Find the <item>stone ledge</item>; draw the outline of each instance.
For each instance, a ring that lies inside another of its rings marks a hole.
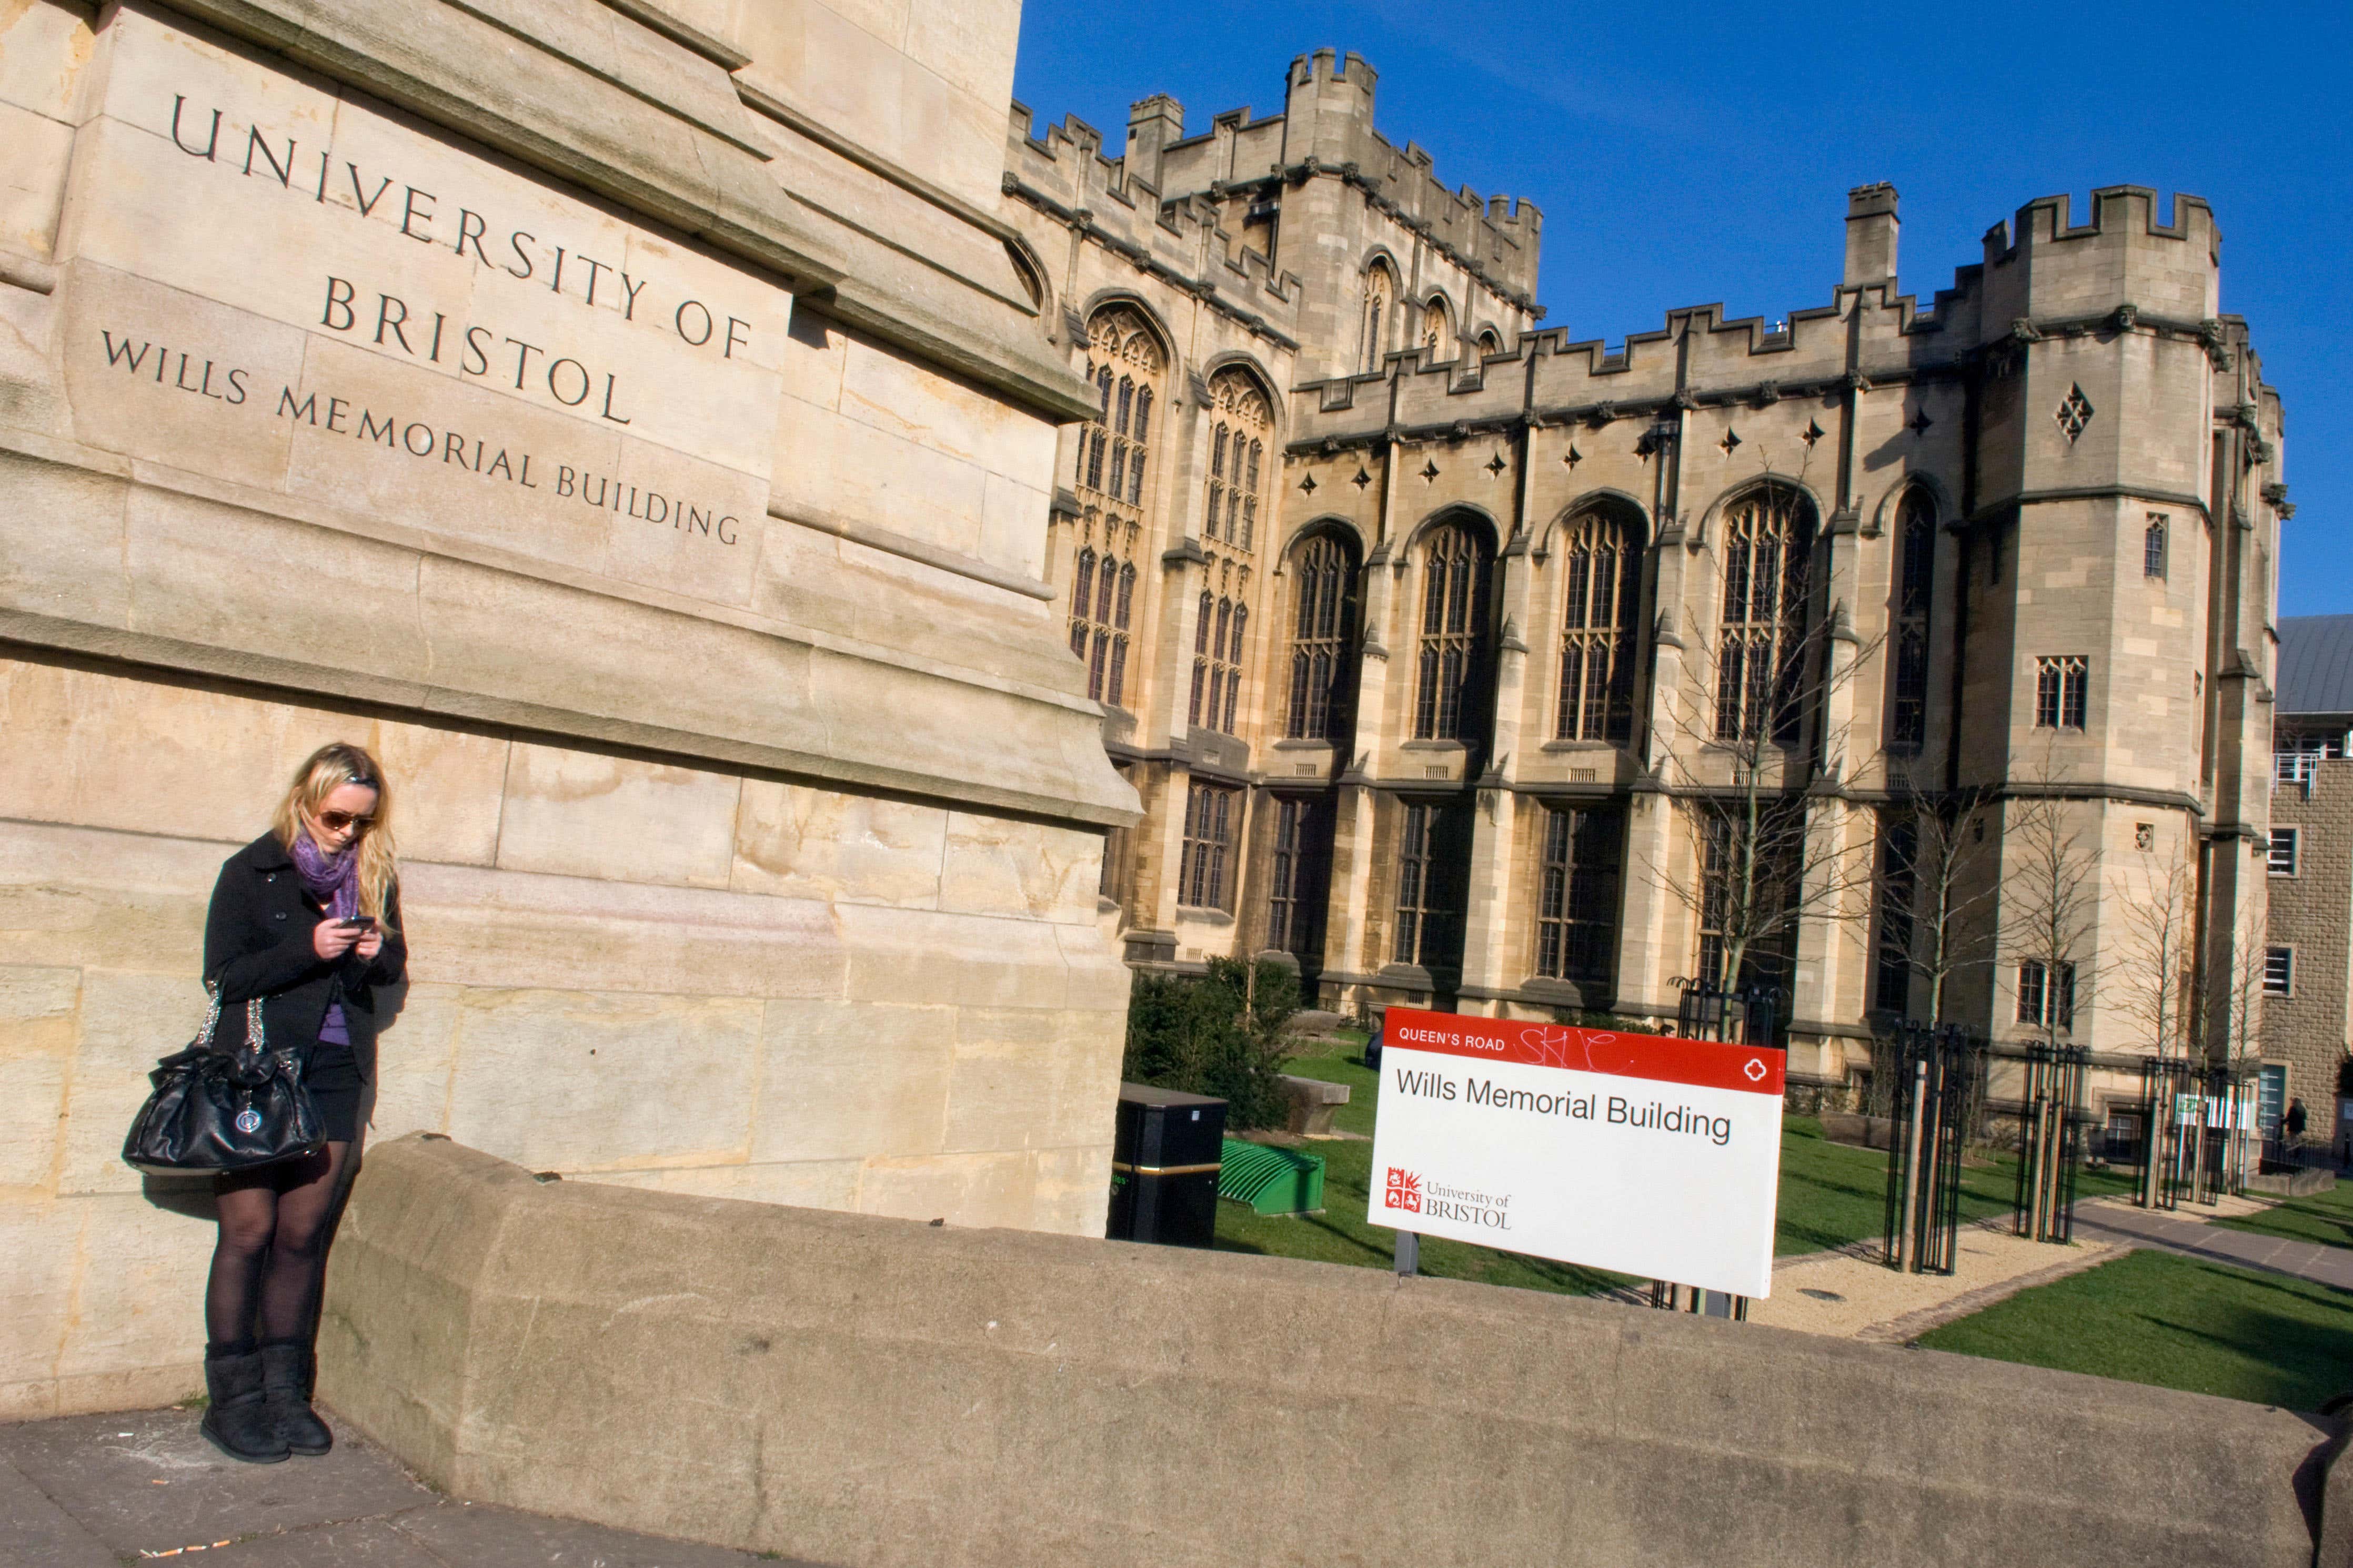
[[[2347,1495],[2335,1420],[2072,1374],[1381,1271],[906,1222],[569,1183],[538,1185],[521,1169],[448,1142],[402,1139],[370,1152],[331,1262],[321,1389],[339,1411],[452,1495],[846,1564],[1196,1567],[1285,1560],[1307,1539],[1333,1561],[1580,1564],[1909,1563],[2010,1568],[2025,1541],[2046,1565],[2170,1561],[2303,1568],[2313,1562],[2322,1502]]]
[[[140,569],[135,551],[100,557],[82,583],[69,583],[60,563],[0,589],[0,641],[469,721],[728,768],[761,769],[820,783],[1067,822],[1118,826],[1135,821],[1133,793],[1102,758],[1099,708],[1077,694],[819,630],[386,524],[369,531],[342,514],[23,431],[0,431],[0,467],[11,455],[25,462],[12,497],[26,515],[40,514],[45,476],[107,475],[126,499],[143,491],[237,509],[288,530],[317,530],[335,551],[401,557],[406,614],[384,617],[415,635],[353,668],[330,663],[273,622],[246,620],[210,628],[239,644],[173,636],[151,605],[185,598],[186,585]],[[951,710],[984,746],[942,750],[935,726],[913,719]],[[747,696],[733,702],[705,682],[673,679],[671,670],[732,672]],[[860,723],[884,690],[908,723]],[[1034,666],[1047,674],[1055,645],[1042,641]],[[48,612],[69,584],[86,600]],[[322,650],[327,659],[360,657],[341,647]],[[142,527],[190,527],[176,515]]]

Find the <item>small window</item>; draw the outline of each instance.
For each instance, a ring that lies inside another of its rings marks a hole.
[[[2263,988],[2266,994],[2289,996],[2293,994],[2295,949],[2289,947],[2278,946],[2266,948]]]
[[[2148,851],[2154,848],[2154,825],[2149,823],[2137,823],[2135,826],[2135,841],[2136,848],[2142,851]]]
[[[2039,962],[2029,962],[2020,964],[2017,989],[2016,1021],[2039,1025],[2042,1020],[2047,985],[2046,967]]]
[[[1228,862],[1240,791],[1198,783],[1190,785],[1179,874],[1179,902],[1192,907],[1225,910],[1230,906]]]
[[[1614,954],[1622,820],[1614,813],[1548,808],[1545,817],[1537,924],[1536,974],[1582,983],[1607,984]]]
[[[1316,799],[1278,799],[1275,803],[1274,845],[1269,870],[1268,947],[1305,959],[1320,959],[1322,948],[1321,900],[1328,882],[1332,819],[1328,805]]]
[[[2299,830],[2295,828],[2274,828],[2270,834],[2267,858],[2269,874],[2278,877],[2295,877],[2298,872]]]
[[[2072,1031],[2074,1016],[2075,964],[2068,961],[2047,966],[2038,960],[2021,963],[2018,972],[2016,1021],[2039,1026],[2048,1025],[2061,1031]]]
[[[2088,677],[2088,658],[2083,656],[2043,657],[2038,659],[2036,727],[2081,730],[2086,727]]]
[[[2164,515],[2150,513],[2145,532],[2144,552],[2144,572],[2146,577],[2162,581],[2168,576],[2167,543],[2168,540],[2168,520]]]
[[[1432,844],[1437,807],[1410,802],[1405,807],[1398,859],[1398,869],[1397,919],[1392,952],[1394,962],[1408,964],[1420,963],[1426,926],[1430,914]]]

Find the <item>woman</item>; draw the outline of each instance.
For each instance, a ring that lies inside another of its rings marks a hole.
[[[301,765],[268,832],[224,862],[211,901],[206,933],[205,977],[222,1006],[216,1049],[240,1046],[248,1001],[261,997],[264,1037],[271,1047],[295,1045],[303,1082],[320,1113],[326,1140],[323,1152],[218,1178],[218,1235],[208,1282],[206,1436],[231,1457],[258,1464],[328,1452],[332,1437],[310,1406],[311,1352],[332,1217],[360,1157],[362,1096],[374,1067],[380,988],[397,984],[405,970],[389,793],[381,768],[362,747],[338,742],[322,747]]]

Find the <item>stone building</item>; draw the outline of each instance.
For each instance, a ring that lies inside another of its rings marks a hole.
[[[2262,1111],[2267,1132],[2274,1129],[2287,1106],[2299,1099],[2306,1110],[2306,1142],[2344,1149],[2353,1130],[2337,1094],[2353,1037],[2353,767],[2345,744],[2353,729],[2353,615],[2284,618],[2280,624],[2268,883],[2269,915],[2262,959]]]
[[[1765,321],[1695,307],[1614,345],[1536,323],[1537,211],[1441,184],[1428,153],[1375,132],[1373,69],[1326,51],[1293,61],[1277,114],[1219,113],[1197,135],[1166,96],[1136,104],[1121,149],[1076,121],[1039,132],[1016,107],[1000,210],[1020,231],[1050,329],[1098,408],[1062,437],[1050,572],[1113,758],[1143,796],[1144,822],[1111,836],[1103,906],[1131,962],[1186,965],[1217,955],[1287,952],[1327,1006],[1405,1003],[1516,1016],[1672,1019],[1682,983],[1704,976],[1783,987],[1794,1079],[1845,1084],[1876,1016],[1941,1012],[2010,1038],[2049,1033],[2124,1058],[2201,1037],[2168,975],[2262,916],[2282,416],[2239,320],[2219,310],[2219,231],[2204,202],[2127,186],[2029,203],[1926,306],[1897,286],[1898,197],[1884,184],[1851,193],[1843,273],[1824,304]],[[2103,1073],[2103,1098],[2128,1096],[2131,1072]]]
[[[171,1402],[198,1385],[208,1189],[143,1180],[115,1158],[151,1065],[195,1032],[205,906],[220,860],[259,831],[301,759],[333,737],[375,747],[394,780],[413,983],[384,1045],[375,1137],[422,1128],[565,1177],[1035,1230],[1101,1234],[1128,973],[1096,921],[1102,833],[1134,820],[1043,576],[1059,427],[1092,406],[1023,281],[996,206],[1018,0],[735,5],[714,0],[563,0],[499,12],[427,0],[24,0],[0,8],[0,1417]]]

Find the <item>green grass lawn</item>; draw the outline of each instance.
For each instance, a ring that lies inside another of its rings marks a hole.
[[[2342,1182],[2330,1191],[2306,1197],[2286,1200],[2259,1213],[2214,1222],[2219,1226],[2242,1231],[2331,1246],[2353,1247],[2353,1185]]]
[[[2085,1272],[2034,1289],[1925,1335],[1916,1342],[1926,1347],[2309,1411],[2353,1387],[2353,1293],[2290,1279],[2232,1268],[2146,1249]]]
[[[1324,1214],[1302,1216],[1260,1216],[1240,1202],[1225,1201],[1219,1205],[1217,1246],[1223,1249],[1370,1267],[1393,1266],[1395,1231],[1368,1223],[1371,1143],[1349,1140],[1314,1142],[1304,1150],[1326,1160]],[[1620,1276],[1440,1238],[1424,1238],[1419,1266],[1424,1274],[1568,1294],[1589,1294],[1620,1281]],[[1352,1101],[1335,1111],[1335,1125],[1340,1131],[1370,1135],[1378,1091],[1374,1075],[1352,1057],[1294,1058],[1288,1070],[1298,1076],[1350,1086]]]

